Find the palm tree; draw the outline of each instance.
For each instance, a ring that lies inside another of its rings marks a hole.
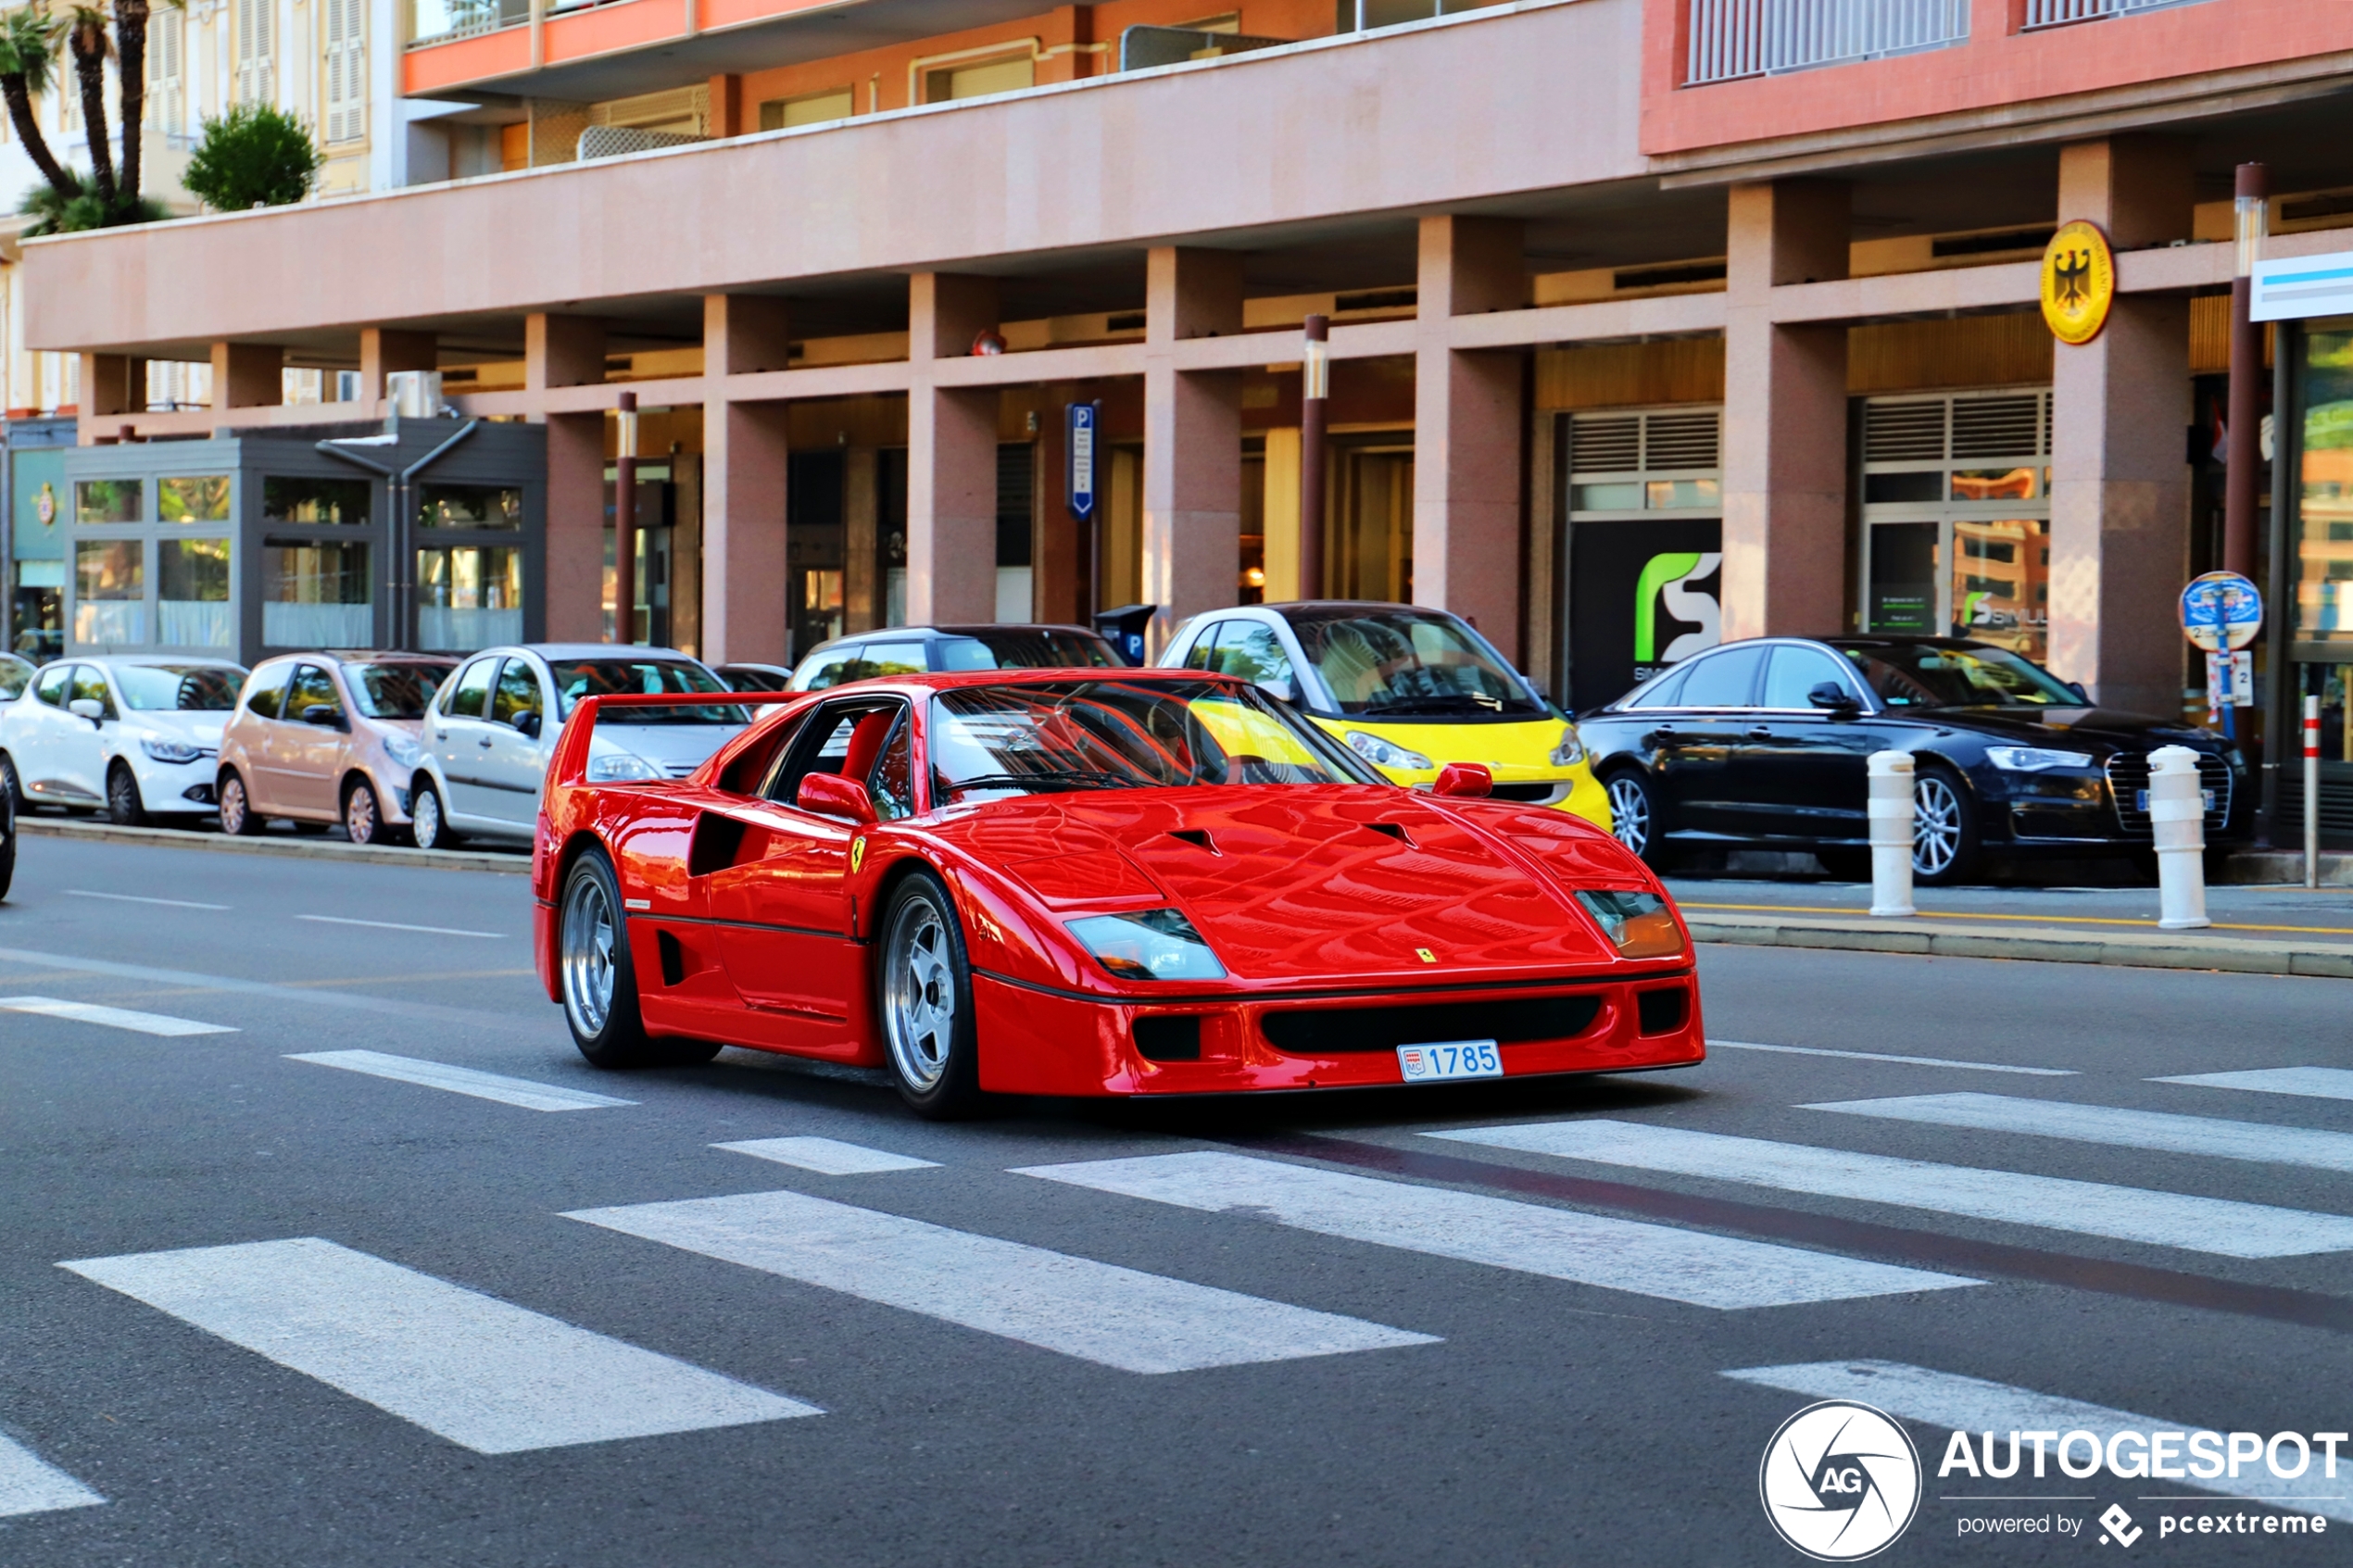
[[[82,194],[82,182],[57,162],[34,118],[32,101],[47,92],[53,83],[54,54],[59,29],[38,5],[20,7],[0,18],[0,97],[5,97],[10,119],[31,157],[61,204]]]
[[[103,209],[111,215],[119,203],[104,95],[106,61],[115,52],[105,12],[89,4],[73,5],[65,33],[74,63],[85,120],[85,137],[91,159],[94,188]]]
[[[115,28],[119,56],[118,90],[120,130],[120,185],[126,207],[135,207],[141,187],[142,129],[145,108],[145,52],[151,7],[148,0],[114,0]],[[170,5],[180,6],[184,0],[166,0]]]

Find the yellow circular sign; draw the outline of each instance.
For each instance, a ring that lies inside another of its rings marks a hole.
[[[2116,290],[2114,258],[2106,236],[2095,223],[2078,220],[2060,226],[2046,247],[2041,266],[2040,300],[2043,316],[2051,332],[2062,343],[2080,346],[2094,340],[2104,327]]]

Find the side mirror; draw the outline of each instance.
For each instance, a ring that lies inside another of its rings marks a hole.
[[[1256,683],[1262,691],[1279,701],[1289,704],[1295,704],[1298,699],[1295,683],[1288,675],[1269,678]]]
[[[304,709],[300,717],[304,722],[320,727],[340,727],[344,721],[343,710],[336,704],[316,703]]]
[[[2075,696],[2088,706],[2092,701],[2084,685],[2081,682],[2070,681],[2065,684]]]
[[[874,824],[878,819],[865,784],[836,774],[812,773],[801,779],[794,802],[802,810],[863,824]]]
[[[541,734],[543,727],[542,714],[537,709],[525,709],[517,712],[510,721],[513,728],[525,737],[536,739]]]
[[[1812,707],[1836,713],[1852,714],[1860,711],[1860,703],[1847,688],[1836,682],[1823,682],[1813,686],[1808,692],[1808,702]]]
[[[1449,763],[1441,768],[1433,786],[1433,793],[1441,796],[1473,798],[1490,797],[1492,789],[1492,774],[1486,766],[1475,763]]]
[[[103,703],[95,699],[81,698],[71,700],[68,705],[68,712],[96,723],[102,721],[104,714]]]

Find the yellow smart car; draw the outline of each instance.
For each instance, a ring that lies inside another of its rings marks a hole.
[[[1480,762],[1494,774],[1493,797],[1566,809],[1608,830],[1612,821],[1605,793],[1594,778],[1575,727],[1467,623],[1442,610],[1378,602],[1311,601],[1206,611],[1181,625],[1158,661],[1163,665],[1238,674],[1290,702],[1393,782],[1427,786],[1447,762]]]

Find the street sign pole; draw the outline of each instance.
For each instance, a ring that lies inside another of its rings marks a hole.
[[[1065,405],[1066,511],[1088,526],[1089,544],[1089,586],[1088,622],[1101,609],[1102,564],[1101,512],[1098,504],[1099,431],[1101,404],[1098,401]]]

